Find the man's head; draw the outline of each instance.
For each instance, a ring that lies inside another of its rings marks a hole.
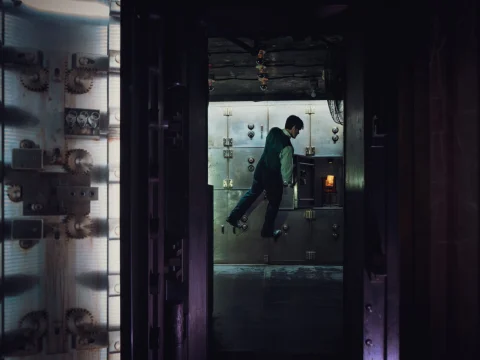
[[[291,137],[295,139],[304,126],[303,122],[299,117],[294,115],[290,115],[287,119],[285,125],[285,129],[290,133]]]

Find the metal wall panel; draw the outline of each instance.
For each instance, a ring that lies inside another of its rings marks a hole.
[[[227,116],[224,116],[224,109],[229,105],[222,103],[211,103],[208,108],[208,148],[224,148],[223,138],[227,138],[227,123],[228,121]]]
[[[232,116],[229,117],[228,126],[228,133],[230,138],[232,138],[234,147],[261,147],[263,148],[268,130],[268,109],[266,105],[262,103],[239,102],[232,105]]]
[[[283,192],[282,200],[280,204],[280,210],[293,210],[295,207],[295,189],[290,187],[284,187]]]
[[[251,187],[253,178],[254,170],[258,163],[263,152],[263,148],[233,148],[233,157],[229,161],[229,178],[233,180],[233,189],[248,189]],[[249,159],[253,159],[253,163],[249,163]]]
[[[214,204],[214,224],[213,228],[214,236],[214,261],[220,261],[225,257],[224,248],[225,250],[225,245],[228,241],[228,236],[229,226],[226,222],[227,217],[231,209],[228,208],[228,190],[214,190],[213,198]]]
[[[343,156],[343,150],[344,141],[343,130],[343,126],[334,122],[330,113],[327,101],[318,101],[313,104],[314,112],[311,116],[311,146],[314,146],[316,150],[315,153],[316,156]],[[339,136],[336,142],[331,137],[335,135]]]
[[[297,154],[305,155],[305,148],[310,146],[310,119],[309,115],[305,114],[306,109],[310,106],[310,103],[294,101],[281,101],[273,103],[269,103],[268,109],[269,121],[269,130],[275,127],[283,129],[285,126],[285,122],[288,116],[293,115],[300,117],[304,123],[304,130],[298,135],[296,139],[292,139],[291,141],[294,148],[294,153]]]
[[[292,211],[280,211],[277,217],[276,222],[277,228],[280,228],[284,230],[283,235],[275,242],[272,240],[268,240],[270,244],[269,261],[271,263],[289,263],[296,264],[305,262],[305,256],[306,244],[310,241],[311,233],[311,226],[309,221],[304,218],[304,210],[294,210]]]
[[[266,207],[266,202],[259,199],[246,215],[248,217],[246,230],[242,230],[238,229],[234,232],[232,227],[226,223],[224,230],[227,235],[227,240],[223,235],[220,241],[216,240],[214,244],[214,262],[218,264],[260,264],[264,262],[264,257],[267,253],[268,247],[268,243],[260,237],[260,231],[263,224],[263,217]],[[228,202],[226,215],[234,208],[245,191],[234,190],[227,191]],[[223,206],[223,198],[219,203]]]
[[[224,189],[223,183],[228,177],[228,162],[226,158],[224,158],[223,149],[208,149],[208,168],[209,166],[208,175],[208,183],[214,187],[214,189]]]
[[[324,264],[339,265],[343,264],[343,236],[344,232],[343,209],[315,209],[315,220],[311,221],[312,233],[310,240],[306,245],[306,251],[314,251],[315,253],[314,259],[312,262],[316,264]]]

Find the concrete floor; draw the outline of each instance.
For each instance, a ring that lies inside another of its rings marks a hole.
[[[342,301],[343,279],[342,266],[262,265],[215,265],[214,270],[214,304],[213,319],[214,341],[216,350],[225,354],[222,358],[240,359],[242,354],[251,354],[246,357],[251,359],[254,354],[270,354],[277,359],[281,353],[286,358],[308,359],[307,355],[335,356],[340,353],[342,347],[343,307]]]

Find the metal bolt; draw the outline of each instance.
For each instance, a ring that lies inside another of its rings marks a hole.
[[[114,344],[114,346],[115,350],[120,351],[120,342],[118,341],[117,340]]]
[[[20,240],[19,243],[19,245],[22,249],[27,250],[33,247],[36,243],[34,240]]]
[[[116,226],[114,230],[115,235],[118,235],[116,236],[120,235],[120,227],[118,226]]]
[[[120,284],[116,284],[115,286],[114,284],[114,291],[119,294],[120,294]]]
[[[373,345],[373,341],[371,339],[367,339],[365,342],[366,345],[370,347],[371,346]]]
[[[374,312],[373,311],[373,308],[371,304],[367,304],[365,307],[366,311],[370,313]]]
[[[40,204],[32,204],[31,207],[32,211],[38,211],[42,209],[44,207]]]
[[[246,222],[248,221],[248,217],[245,215],[244,214],[241,218],[241,221],[245,223]]]

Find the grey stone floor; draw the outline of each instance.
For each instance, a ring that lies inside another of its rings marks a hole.
[[[343,277],[342,266],[264,265],[214,265],[214,304],[213,321],[215,350],[230,353],[260,353],[330,355],[339,354],[342,346],[343,311],[342,307]]]

